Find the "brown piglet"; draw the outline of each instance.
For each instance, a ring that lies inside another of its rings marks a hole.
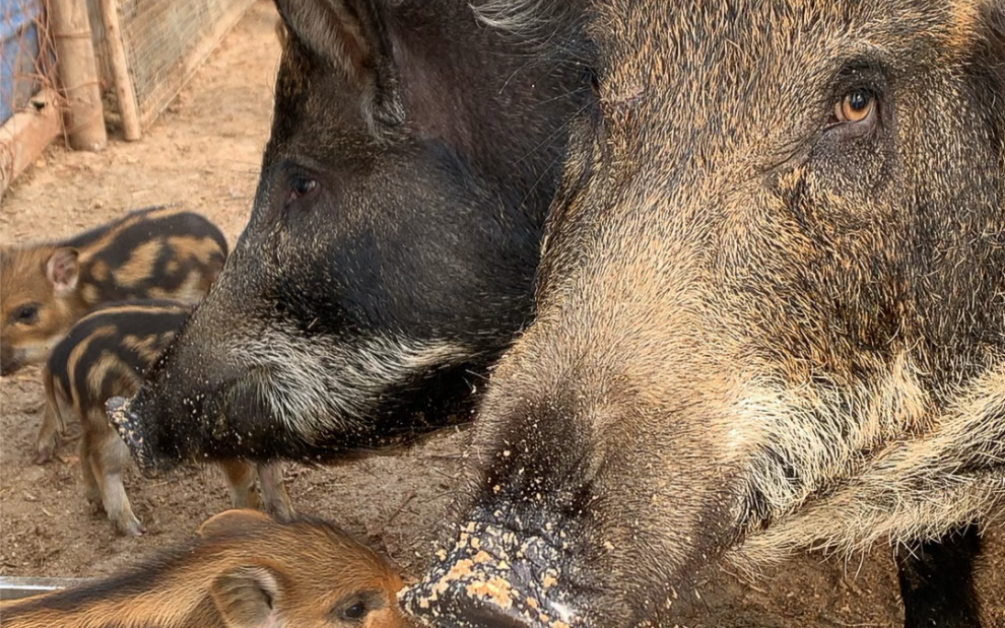
[[[138,565],[98,581],[73,588],[0,604],[4,628],[100,628],[104,627],[129,628],[286,628],[405,628],[412,625],[398,611],[396,593],[404,584],[393,564],[325,521],[301,517],[286,523],[277,522],[256,510],[230,510],[212,517],[201,526],[197,539],[163,551]]]
[[[69,416],[76,417],[81,422],[80,461],[87,498],[93,503],[100,504],[120,532],[129,535],[141,535],[143,527],[132,511],[123,483],[123,473],[129,462],[129,451],[108,420],[105,403],[113,395],[132,395],[139,389],[143,377],[188,318],[192,309],[182,302],[165,300],[139,300],[106,305],[82,318],[53,349],[43,369],[43,380],[47,396],[47,404],[37,443],[37,462],[43,462],[51,457],[57,438]],[[219,461],[229,484],[232,503],[236,508],[257,507],[261,504],[255,489],[255,467],[239,459]],[[279,518],[289,518],[294,511],[283,485],[279,465],[262,463],[257,467],[266,508]]]
[[[202,215],[172,207],[152,207],[131,212],[122,218],[61,241],[4,247],[0,251],[0,375],[8,375],[27,365],[42,363],[52,348],[74,323],[95,307],[103,303],[139,299],[176,299],[192,305],[200,301],[222,269],[228,253],[227,242],[218,228]]]

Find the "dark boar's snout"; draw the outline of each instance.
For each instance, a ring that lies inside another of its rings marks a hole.
[[[109,419],[121,438],[127,445],[134,459],[142,472],[147,475],[157,468],[156,458],[144,437],[143,425],[138,415],[129,409],[129,401],[122,397],[112,397],[106,403],[106,409]]]
[[[122,440],[126,443],[133,458],[142,473],[149,477],[160,471],[166,471],[176,466],[175,459],[165,457],[157,454],[157,450],[154,445],[157,435],[147,428],[148,421],[143,420],[142,415],[132,409],[132,401],[121,397],[112,397],[106,404],[106,410],[110,421],[115,428]]]

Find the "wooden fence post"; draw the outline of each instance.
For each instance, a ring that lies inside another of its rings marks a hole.
[[[116,90],[122,122],[124,137],[127,141],[133,141],[141,139],[142,133],[135,94],[130,75],[119,23],[118,4],[116,0],[100,0],[106,40],[109,53],[109,59],[115,82]]]
[[[71,148],[78,150],[100,151],[106,146],[107,140],[98,74],[93,45],[86,0],[50,0],[48,6],[51,29],[55,44],[59,80],[66,103],[64,118],[64,124]]]

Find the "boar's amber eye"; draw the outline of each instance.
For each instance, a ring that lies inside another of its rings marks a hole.
[[[287,200],[291,201],[308,196],[318,188],[318,182],[313,179],[305,177],[295,177],[290,184],[289,192]]]
[[[863,121],[869,117],[875,109],[876,105],[876,97],[872,92],[864,89],[858,89],[845,95],[840,102],[835,105],[835,115],[838,121],[851,123]]]
[[[31,304],[21,305],[14,313],[14,321],[23,324],[33,324],[37,321],[39,308],[38,304],[32,303]]]

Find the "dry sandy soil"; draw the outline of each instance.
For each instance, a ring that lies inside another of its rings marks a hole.
[[[127,210],[154,204],[181,203],[213,218],[234,243],[246,221],[256,183],[261,151],[268,136],[272,103],[271,90],[278,57],[271,3],[257,3],[140,143],[114,142],[101,154],[75,153],[54,146],[7,194],[0,212],[0,238],[4,243],[63,236],[116,217]],[[118,538],[105,518],[90,511],[78,487],[79,463],[72,446],[64,446],[58,459],[42,467],[31,464],[33,442],[43,406],[43,392],[35,369],[4,378],[0,390],[0,571],[3,575],[84,577],[105,575],[146,553],[189,536],[201,521],[229,505],[221,476],[215,469],[191,467],[150,481],[132,473],[126,484],[136,512],[150,530],[143,538]],[[375,457],[329,469],[287,465],[285,476],[298,509],[332,519],[376,548],[389,554],[412,574],[420,570],[431,553],[431,539],[449,503],[463,463],[464,433],[442,435],[402,455]],[[842,627],[895,627],[902,622],[890,547],[882,547],[845,561],[805,555],[746,582],[715,568],[699,581],[700,602],[680,616],[681,626]],[[980,579],[991,625],[1005,627],[1005,534],[992,529]]]

